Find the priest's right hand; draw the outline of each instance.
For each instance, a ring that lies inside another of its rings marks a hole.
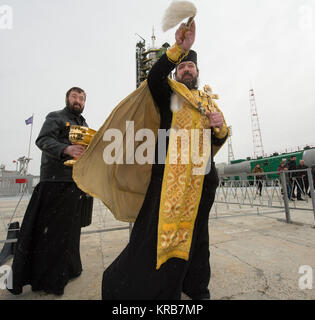
[[[193,21],[188,29],[183,22],[175,33],[175,38],[178,45],[185,51],[189,51],[193,44],[195,40],[195,29],[196,31],[195,21]]]
[[[82,145],[70,145],[66,147],[63,152],[66,155],[68,155],[74,158],[78,158],[82,155],[85,150],[85,147]]]

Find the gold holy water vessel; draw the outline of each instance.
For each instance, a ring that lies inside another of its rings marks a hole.
[[[88,146],[91,141],[92,137],[95,135],[96,131],[87,127],[76,125],[70,125],[69,139],[72,144],[82,145],[86,147]],[[79,158],[76,158],[65,161],[64,164],[67,166],[73,166],[76,161]]]

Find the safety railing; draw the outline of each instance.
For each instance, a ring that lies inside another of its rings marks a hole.
[[[285,222],[292,223],[291,212],[295,210],[308,213],[312,212],[312,222],[315,222],[315,205],[314,182],[310,168],[306,170],[301,170],[274,172],[268,172],[257,174],[251,174],[245,177],[224,175],[220,177],[220,181],[216,193],[214,208],[215,215],[211,214],[210,218],[225,218],[231,215],[224,215],[229,212],[231,207],[237,206],[240,210],[240,216],[253,215],[243,208],[256,208],[260,210],[266,208],[272,208],[274,213],[285,213]],[[39,179],[33,178],[31,184],[28,177],[1,177],[2,189],[7,191],[2,193],[7,195],[6,201],[12,201],[11,206],[4,209],[1,206],[0,217],[0,232],[2,235],[0,241],[0,250],[2,245],[11,244],[17,241],[17,232],[19,227],[15,223],[17,219],[21,223],[29,200],[30,193],[27,200],[21,203],[23,196],[36,185]],[[132,224],[105,226],[105,223],[100,223],[103,225],[97,228],[82,232],[87,234],[122,230],[129,229],[129,236],[132,229]],[[293,197],[294,194],[304,200],[299,201]],[[13,197],[8,196],[11,190]]]
[[[245,206],[264,208],[274,208],[279,210],[273,212],[285,212],[285,218],[287,223],[291,222],[291,209],[312,212],[314,221],[315,221],[315,205],[314,182],[313,176],[310,168],[307,169],[275,172],[266,172],[255,174],[251,174],[247,176],[241,175],[221,175],[219,185],[217,189],[214,206],[215,216],[212,215],[212,218],[218,218],[218,210],[222,211],[222,205],[225,205],[225,211],[229,211],[231,205],[237,206],[241,209]],[[217,207],[220,203],[220,209]]]
[[[16,236],[19,226],[18,222],[13,223],[13,219],[15,219],[23,197],[27,197],[27,200],[29,200],[34,188],[39,181],[39,176],[27,175],[12,175],[8,176],[0,176],[0,200],[5,201],[6,198],[6,203],[14,201],[14,207],[11,205],[8,207],[1,204],[0,209],[0,243],[12,243],[16,242]]]
[[[14,193],[10,197],[7,192],[5,197],[0,197],[0,266],[6,262],[14,253],[15,247],[18,237],[18,233],[31,196],[27,191],[28,184],[24,181],[20,181],[21,189],[18,194]],[[108,209],[102,204],[100,200],[95,199],[93,206],[93,215],[96,214],[92,220],[92,223],[89,227],[82,229],[81,234],[91,234],[116,231],[125,230],[129,230],[129,237],[132,229],[132,223],[119,222],[114,219]],[[10,177],[12,182],[14,178]],[[40,180],[34,181],[36,183]]]

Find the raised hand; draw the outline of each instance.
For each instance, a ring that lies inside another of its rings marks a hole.
[[[189,51],[193,44],[195,40],[195,32],[196,28],[195,21],[193,21],[188,29],[184,23],[183,23],[180,25],[175,34],[175,38],[177,43],[183,50],[188,51]]]

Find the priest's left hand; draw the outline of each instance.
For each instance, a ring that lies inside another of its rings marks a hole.
[[[221,128],[223,124],[223,117],[221,113],[219,112],[209,112],[206,114],[210,122],[210,126],[213,127],[217,127],[221,129]]]

